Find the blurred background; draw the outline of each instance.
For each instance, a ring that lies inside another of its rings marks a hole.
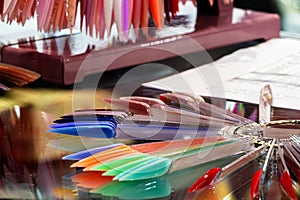
[[[300,33],[300,20],[300,0],[234,0],[234,7],[253,10],[273,13],[277,13],[281,16],[282,26],[282,30],[289,32]],[[15,23],[10,24],[6,24],[0,21],[0,35],[5,35],[8,33],[15,33],[20,30],[17,24]],[[35,30],[36,24],[36,20],[32,19],[27,22],[25,27],[20,29],[26,31],[31,30]],[[77,28],[79,27],[75,27],[75,29]]]
[[[281,17],[281,28],[283,31],[296,33],[300,33],[300,0],[235,0],[234,2],[234,6],[238,8],[241,8],[254,10],[267,12],[274,13],[278,13]]]

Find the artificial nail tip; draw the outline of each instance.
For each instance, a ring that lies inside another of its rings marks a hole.
[[[251,198],[254,198],[252,199],[256,198],[259,193],[259,189],[260,179],[263,171],[262,170],[258,170],[253,176],[252,178],[251,187]]]
[[[294,191],[291,178],[290,179],[290,175],[288,171],[284,171],[281,177],[281,180],[280,180],[282,187],[287,194],[291,199],[296,200],[295,192]]]
[[[194,192],[198,190],[200,190],[206,187],[214,182],[216,178],[219,174],[221,172],[221,168],[214,168],[209,170],[197,180],[195,182],[188,190],[188,192]]]

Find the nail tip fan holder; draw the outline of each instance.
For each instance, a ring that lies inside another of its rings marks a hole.
[[[174,36],[156,39],[144,42],[138,42],[134,44],[119,45],[116,47],[103,48],[99,50],[94,50],[95,43],[82,33],[41,40],[31,41],[23,43],[2,46],[1,55],[1,62],[23,67],[34,71],[40,73],[45,81],[54,83],[60,85],[70,85],[74,83],[82,81],[88,75],[98,73],[108,70],[112,70],[165,59],[175,56],[171,53],[166,51],[161,51],[157,52],[157,48],[161,48],[166,50],[179,49],[177,53],[183,55],[199,51],[199,49],[187,48],[181,48],[185,44],[187,38],[191,38],[198,43],[205,49],[209,49],[261,39],[266,40],[279,36],[280,26],[280,20],[278,15],[252,11],[246,11],[239,9],[233,9],[233,14],[220,12],[217,16],[204,14],[199,16],[195,28],[196,31],[183,35],[175,35],[176,39],[166,43],[160,41],[170,38],[174,38]],[[98,66],[100,60],[102,65]],[[146,51],[138,51],[142,49]]]

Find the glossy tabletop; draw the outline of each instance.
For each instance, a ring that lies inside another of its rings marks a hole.
[[[76,109],[105,108],[108,106],[100,99],[112,96],[112,89],[83,90],[75,91],[71,89],[25,88],[23,89],[15,88],[0,98],[1,140],[1,166],[0,197],[12,199],[18,198],[35,199],[82,199],[90,197],[85,189],[80,188],[70,181],[70,178],[76,170],[69,167],[73,162],[60,159],[70,153],[95,147],[118,143],[132,144],[136,142],[129,140],[105,139],[100,139],[58,135],[47,131],[54,120],[65,113],[69,113]],[[151,199],[171,199],[221,199],[225,197],[232,199],[250,199],[250,184],[252,175],[258,168],[259,164],[259,160],[250,163],[231,175],[222,182],[216,185],[212,185],[201,192],[187,194],[188,187],[201,175],[216,164],[214,163],[208,163],[199,167],[194,167],[151,180],[139,181],[131,183],[127,182],[114,186],[115,189],[111,188],[110,194],[118,194],[120,198],[139,199],[153,198]],[[223,165],[235,159],[234,155],[233,157],[220,161],[217,165]],[[275,194],[280,199],[288,199],[282,192]],[[92,198],[104,199],[107,197],[99,196],[92,196]],[[279,185],[275,182],[270,185],[276,189]],[[145,187],[149,184],[153,186],[152,189]],[[167,190],[172,192],[168,195]]]

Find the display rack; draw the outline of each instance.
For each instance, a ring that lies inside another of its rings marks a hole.
[[[279,37],[280,25],[279,15],[260,12],[243,10],[234,8],[232,3],[225,4],[223,0],[217,0],[212,7],[208,5],[208,1],[198,1],[198,12],[197,21],[193,31],[189,33],[169,36],[154,37],[128,44],[114,44],[103,47],[83,33],[51,38],[40,40],[30,40],[27,38],[18,44],[8,45],[2,46],[1,57],[2,62],[26,68],[37,72],[42,75],[43,80],[60,85],[69,85],[81,81],[88,75],[97,73],[161,60],[180,55],[184,55],[197,52],[203,50],[208,50],[249,41],[260,40],[268,40],[275,37]],[[191,40],[198,45],[185,47]]]

